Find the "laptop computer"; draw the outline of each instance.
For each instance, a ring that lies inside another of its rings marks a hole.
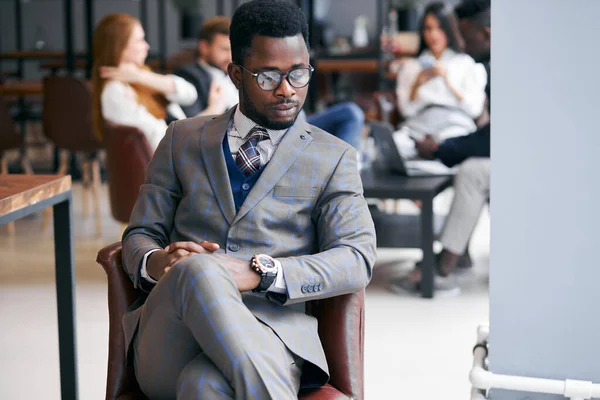
[[[439,161],[423,160],[405,160],[399,151],[394,140],[394,128],[388,123],[376,121],[368,121],[371,128],[371,134],[375,142],[376,154],[375,167],[380,170],[405,176],[446,176],[454,174],[454,170],[447,167]]]

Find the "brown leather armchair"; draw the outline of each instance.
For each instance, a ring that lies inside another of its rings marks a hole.
[[[140,187],[144,182],[146,168],[152,158],[153,152],[143,132],[134,127],[114,124],[109,122],[105,122],[103,133],[106,152],[106,167],[108,175],[108,182],[109,194],[112,216],[121,223],[127,224],[136,201]]]
[[[302,391],[299,398],[305,400],[338,400],[349,399],[362,400],[364,396],[363,370],[364,352],[364,292],[341,296],[307,303],[307,311],[319,319],[319,333],[329,365],[331,377],[330,383],[320,389],[309,391]],[[130,280],[123,270],[121,258],[121,242],[106,247],[99,252],[96,260],[104,269],[107,274],[108,283],[109,331],[109,352],[106,396],[106,400],[142,400],[146,398],[140,390],[132,367],[126,367],[125,362],[124,334],[122,327],[122,318],[127,309],[136,300],[136,293]]]

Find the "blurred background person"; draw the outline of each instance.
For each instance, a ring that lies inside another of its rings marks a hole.
[[[462,45],[455,16],[452,9],[443,3],[435,2],[426,7],[420,27],[420,46],[418,58],[406,60],[402,65],[397,78],[397,96],[399,110],[406,120],[403,125],[402,130],[406,135],[421,140],[425,134],[429,134],[437,141],[452,137],[468,134],[476,129],[475,119],[483,113],[485,101],[486,71],[482,65],[475,62],[472,57],[462,52]]]
[[[192,104],[182,108],[187,117],[192,117],[198,115],[216,115],[221,114],[238,103],[238,92],[235,86],[227,74],[227,67],[231,62],[231,47],[229,37],[229,29],[231,22],[231,17],[216,16],[205,21],[199,32],[197,48],[198,55],[197,62],[181,67],[173,73],[194,85],[198,94],[197,100]]]
[[[460,288],[453,274],[461,257],[466,251],[471,237],[483,209],[489,200],[491,163],[490,154],[490,134],[491,121],[468,135],[447,139],[438,145],[430,136],[416,143],[421,156],[427,158],[438,158],[448,166],[459,166],[454,182],[455,195],[439,239],[443,249],[437,256],[436,265],[437,274],[434,281],[436,291],[450,295],[460,293]],[[463,0],[455,9],[460,22],[460,30],[464,40],[466,51],[485,66],[487,73],[487,83],[485,89],[488,99],[487,103],[488,113],[490,105],[489,96],[491,92],[490,78],[491,0]],[[417,267],[406,277],[392,282],[392,290],[401,290],[416,291],[421,278],[421,270]]]
[[[93,40],[94,65],[92,74],[93,94],[93,116],[96,133],[101,140],[104,120],[119,124],[137,127],[144,133],[152,149],[156,149],[166,131],[168,123],[186,117],[179,105],[191,105],[198,97],[194,86],[182,78],[172,75],[163,75],[152,72],[145,64],[149,49],[142,26],[137,19],[127,14],[117,13],[105,16],[96,28]]]

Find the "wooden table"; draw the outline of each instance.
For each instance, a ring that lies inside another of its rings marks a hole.
[[[7,96],[18,96],[39,95],[43,95],[43,85],[41,81],[8,81],[8,82],[0,86],[0,95]]]
[[[71,227],[71,175],[64,176],[54,175],[0,175],[0,226],[44,209],[53,205],[54,217],[54,237],[59,343],[61,391],[61,399],[78,399],[78,384],[76,362],[76,345],[74,292],[73,235]]]

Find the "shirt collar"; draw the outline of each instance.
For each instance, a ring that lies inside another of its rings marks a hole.
[[[243,114],[237,105],[234,117],[233,122],[236,129],[240,138],[246,138],[250,132],[253,128],[260,125],[256,123],[252,120]],[[284,136],[288,129],[278,130],[266,129],[269,136],[271,142],[273,146],[277,146]]]

